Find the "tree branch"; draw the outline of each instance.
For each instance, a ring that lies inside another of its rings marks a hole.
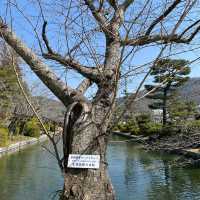
[[[200,20],[198,20],[192,24],[185,29],[180,35],[180,37],[181,37],[192,28],[199,23],[200,23]]]
[[[76,89],[76,90],[82,94],[84,94],[88,88],[92,85],[92,81],[88,79],[84,79],[78,86]]]
[[[42,81],[63,103],[66,106],[74,100],[71,96],[72,92],[73,94],[75,93],[76,94],[77,92],[69,87],[56,76],[54,72],[50,70],[46,64],[39,59],[31,49],[30,49],[19,39],[17,37],[8,27],[6,24],[5,25],[1,19],[0,22],[0,37],[7,42],[9,46],[10,46],[15,50],[17,54],[21,56],[23,59],[30,67]]]
[[[42,37],[46,46],[48,53],[44,53],[42,54],[45,59],[48,59],[56,61],[61,64],[68,68],[74,69],[75,70],[79,73],[83,75],[85,77],[93,80],[94,82],[97,78],[97,69],[90,67],[82,65],[73,59],[71,58],[68,59],[59,54],[54,52],[52,48],[50,47],[48,39],[46,35],[46,30],[47,22],[45,21],[43,25],[42,32]]]
[[[141,46],[149,44],[156,42],[160,42],[160,44],[165,44],[174,42],[175,43],[186,43],[186,44],[192,41],[192,40],[200,30],[200,25],[191,35],[189,38],[182,38],[181,36],[176,34],[172,35],[161,35],[145,36],[141,36],[137,38],[133,39],[121,40],[121,45],[134,46]]]
[[[92,0],[84,0],[86,5],[87,5],[90,10],[91,11],[94,18],[95,18],[102,29],[103,31],[109,34],[110,34],[108,29],[107,27],[108,25],[107,20],[102,14],[99,9],[97,10],[94,5]]]
[[[97,68],[91,67],[89,67],[82,65],[76,61],[71,58],[68,59],[64,57],[59,54],[55,53],[43,53],[43,56],[44,58],[56,61],[61,64],[68,68],[75,70],[85,77],[90,79],[95,82],[97,82],[100,77],[98,77],[98,72]]]
[[[171,6],[169,6],[165,12],[153,21],[147,30],[145,34],[145,36],[149,35],[155,26],[161,21],[169,14],[174,10],[179,3],[181,3],[181,0],[175,0]]]
[[[106,19],[99,11],[98,13],[98,9],[97,11],[94,5],[92,0],[84,0],[86,5],[88,6],[96,20],[102,25],[105,25],[107,20]]]
[[[49,53],[53,53],[53,51],[49,44],[46,34],[46,31],[47,21],[44,21],[44,23],[42,29],[42,37],[47,49]]]
[[[199,25],[196,29],[190,36],[187,40],[188,43],[193,40],[196,35],[200,30],[200,26]]]
[[[118,4],[116,0],[108,0],[108,2],[114,9],[115,10],[119,9],[118,8]]]
[[[119,7],[122,7],[124,11],[135,1],[133,0],[125,0],[124,3]]]

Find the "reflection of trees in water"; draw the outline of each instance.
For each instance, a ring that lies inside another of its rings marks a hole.
[[[124,172],[125,184],[128,192],[129,192],[133,195],[137,195],[141,197],[142,196],[143,198],[148,195],[148,191],[153,191],[152,186],[157,180],[159,176],[159,174],[156,175],[155,172],[159,171],[160,165],[160,157],[156,158],[154,155],[141,150],[141,148],[133,147],[132,145],[134,144],[128,144],[127,143],[126,148],[125,157],[126,155]]]
[[[178,168],[174,168],[174,170],[172,170],[171,187],[172,191],[177,194],[177,199],[189,199],[187,200],[194,199],[200,199],[200,177],[199,170],[197,169],[190,169]]]
[[[163,161],[163,166],[164,174],[165,184],[167,188],[168,189],[169,189],[170,179],[170,168],[168,163],[165,159],[161,160]]]
[[[200,197],[200,173],[197,173],[197,170],[190,170],[171,167],[168,160],[163,155],[163,157],[158,154],[154,154],[147,152],[145,152],[130,145],[134,144],[127,144],[124,152],[126,157],[125,160],[124,177],[126,189],[133,197],[134,195],[138,197],[138,194],[142,199],[155,200],[173,200],[178,199],[183,200],[197,199],[197,196]]]
[[[0,200],[10,200],[33,199],[40,199],[39,195],[46,193],[47,195],[59,188],[55,188],[55,187],[61,178],[58,171],[56,163],[51,160],[48,152],[43,150],[38,146],[33,147],[29,148],[22,152],[4,157],[0,161]],[[60,181],[61,185],[63,183]]]
[[[8,194],[11,198],[12,196],[14,197],[17,191],[18,193],[19,189],[18,187],[21,185],[23,186],[22,178],[20,177],[26,177],[28,173],[27,167],[26,167],[28,160],[26,157],[26,154],[22,156],[21,156],[20,153],[16,154],[5,156],[0,160],[0,177],[1,175],[0,184],[0,194],[1,200],[8,200]]]
[[[127,143],[124,154],[125,154],[124,173],[124,183],[126,191],[126,199],[133,199],[137,198],[136,196],[139,192],[137,185],[138,181],[139,183],[138,176],[138,170],[139,172],[138,165],[138,156],[137,149],[132,147],[131,147],[129,143]]]
[[[171,190],[170,184],[171,182],[171,169],[169,164],[167,160],[165,160],[165,158],[160,157],[160,163],[159,168],[155,169],[155,170],[159,171],[158,175],[157,177],[153,176],[152,175],[152,179],[151,190],[148,190],[148,199],[151,200],[170,200],[174,200],[176,199],[175,195]]]
[[[125,184],[127,187],[132,184],[133,180],[136,180],[137,176],[138,168],[138,164],[139,156],[140,156],[136,147],[133,148],[132,143],[128,143],[126,144],[125,157],[126,155],[125,163],[124,174],[125,180]]]
[[[193,200],[200,199],[200,173],[196,170],[191,170],[172,167],[170,164],[170,162],[173,157],[165,154],[161,155],[157,153],[146,152],[132,143],[120,143],[119,147],[115,146],[115,152],[120,151],[120,157],[123,156],[123,163],[119,163],[119,165],[123,166],[123,174],[124,176],[120,179],[124,181],[123,184],[124,189],[122,190],[127,200],[133,199],[148,200]]]
[[[187,200],[200,199],[200,175],[198,171],[192,170],[188,170],[183,168],[179,168],[171,167],[168,162],[164,159],[162,160],[163,164],[163,165],[162,169],[164,177],[163,181],[160,179],[161,180],[159,184],[152,183],[152,188],[149,192],[148,197],[149,200],[161,200],[159,199],[173,200],[177,199],[178,200]]]
[[[146,152],[132,143],[120,143],[115,145],[114,155],[118,158],[118,162],[114,163],[123,169],[123,177],[119,177],[121,186],[120,191],[125,193],[119,196],[123,197],[121,199],[131,200],[135,199],[144,200],[195,200],[200,199],[200,176],[199,169],[192,169],[176,168],[170,165],[172,160],[173,156],[170,155]],[[119,158],[123,161],[119,164]]]

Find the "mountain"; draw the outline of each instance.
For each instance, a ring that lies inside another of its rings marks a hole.
[[[185,84],[178,88],[177,93],[179,98],[184,101],[193,101],[198,105],[200,105],[200,78],[190,78]],[[128,108],[126,112],[127,115],[141,113],[151,112],[151,111],[148,106],[153,100],[144,97],[138,101],[135,102],[128,106]],[[125,97],[121,97],[117,99],[117,103],[122,110],[124,107],[124,103],[126,100],[126,98]],[[147,91],[146,90],[142,90],[139,94],[138,97],[140,97],[144,95]],[[129,94],[132,95],[134,94]]]
[[[61,102],[57,100],[51,99],[41,96],[37,96],[33,98],[39,108],[40,114],[44,117],[48,118],[55,121],[62,122],[63,122],[65,113],[65,109],[66,110],[64,106]]]
[[[40,117],[42,117],[46,122],[46,119],[54,121],[59,123],[61,122],[62,123],[64,119],[65,111],[66,110],[64,106],[60,101],[56,100],[41,96],[29,96],[29,100],[34,107],[35,111],[36,110]],[[15,113],[15,116],[22,117],[27,117],[34,116],[34,114],[32,109],[30,106],[26,101],[22,95],[21,98],[19,102],[16,102],[13,106],[13,110],[12,108],[11,113]]]
[[[181,98],[182,99],[188,101],[193,101],[199,105],[200,105],[200,78],[190,78],[185,84],[178,89],[178,92]]]

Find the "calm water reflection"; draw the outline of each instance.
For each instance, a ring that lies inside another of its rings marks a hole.
[[[13,155],[6,156],[0,159],[0,200],[49,200],[54,195],[56,191],[62,188],[62,180],[61,175],[54,159],[50,154],[39,145],[34,146],[29,148],[18,153],[12,154]]]
[[[113,142],[109,145],[108,153],[109,167],[109,172],[119,200],[200,200],[200,169],[184,169],[171,167],[168,162],[172,160],[172,156],[166,155],[161,155],[154,153],[148,153],[142,150],[139,146],[133,145],[133,143]],[[117,142],[120,138],[116,137],[112,139]]]
[[[109,164],[109,171],[117,196],[118,200],[200,200],[200,169],[182,169],[174,168],[169,165],[169,161],[172,160],[172,156],[163,156],[158,154],[148,153],[144,151],[138,146],[131,143],[117,142],[123,138],[113,137],[108,149],[107,156]],[[58,190],[62,189],[63,180],[55,161],[50,154],[43,150],[40,146],[36,145],[36,146],[29,148],[22,152],[0,158],[0,200],[49,200],[56,192]]]

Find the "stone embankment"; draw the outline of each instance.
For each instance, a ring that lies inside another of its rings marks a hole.
[[[22,141],[9,145],[10,146],[0,148],[0,157],[4,156],[3,155],[15,152],[20,151],[20,150],[32,145],[37,144],[37,143],[46,141],[49,138],[45,135],[43,135],[38,138],[31,138],[24,141]]]
[[[131,133],[126,133],[117,131],[113,131],[113,134],[116,135],[124,137],[124,138],[128,138],[129,140],[127,141],[132,141],[144,144],[149,140],[149,137],[139,136],[131,135]]]

